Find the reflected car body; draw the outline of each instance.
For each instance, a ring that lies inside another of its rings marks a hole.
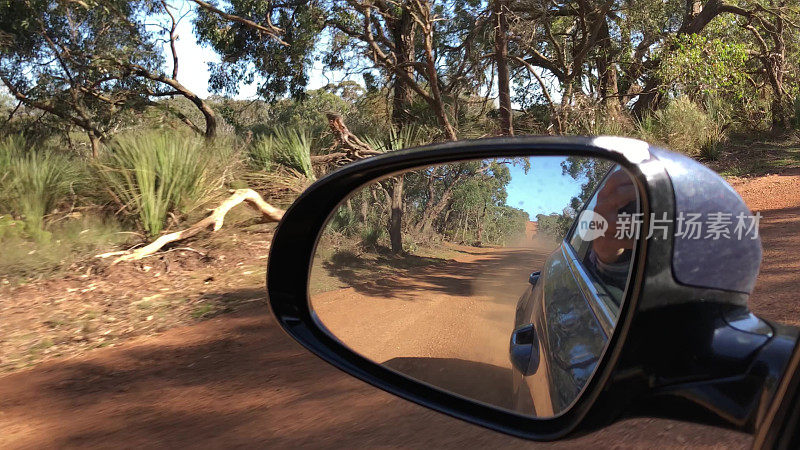
[[[531,276],[531,284],[518,301],[510,347],[512,363],[514,395],[513,404],[516,411],[541,417],[552,417],[569,408],[594,372],[614,328],[619,310],[618,303],[623,290],[607,284],[598,276],[589,254],[591,243],[581,240],[574,223],[566,237],[549,256],[539,274]],[[593,208],[597,200],[597,193],[602,189],[605,179],[598,187],[585,208]],[[524,344],[530,345],[531,355],[528,359],[518,357]]]
[[[577,262],[567,242],[563,242],[548,258],[535,286],[529,287],[518,303],[515,324],[515,331],[531,323],[539,346],[536,350],[543,358],[532,358],[526,371],[512,364],[514,383],[515,407],[517,411],[544,417],[555,415],[569,407],[593,372],[608,339],[608,331],[589,304],[596,299],[587,298],[580,286],[588,282],[572,268]]]

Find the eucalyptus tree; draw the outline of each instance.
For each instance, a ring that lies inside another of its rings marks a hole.
[[[333,0],[328,5],[328,24],[333,34],[332,45],[327,51],[327,60],[337,68],[367,63],[368,67],[378,70],[394,83],[393,120],[397,123],[408,122],[411,118],[408,109],[414,95],[420,98],[434,114],[444,136],[451,141],[457,139],[455,120],[458,96],[473,78],[476,66],[480,64],[475,43],[478,35],[474,26],[475,12],[481,5],[472,2],[454,3],[438,2],[432,0],[375,1],[357,0]],[[349,54],[358,55],[362,59],[346,61],[340,56]]]
[[[513,230],[525,232],[525,220],[510,224],[521,216],[513,212],[520,210],[506,206],[507,194],[506,188],[511,180],[509,167],[505,164],[494,161],[482,166],[470,176],[465,178],[453,189],[452,198],[444,212],[439,219],[440,223],[439,228],[440,232],[455,237],[461,232],[462,242],[469,238],[480,244],[487,242],[498,242],[507,237],[506,233]],[[467,236],[467,231],[474,231],[474,235]]]
[[[179,95],[189,99],[202,113],[206,119],[205,135],[213,138],[216,128],[215,115],[206,102],[177,81],[178,66],[174,43],[177,19],[164,1],[154,1],[88,0],[80,1],[39,0],[7,0],[0,3],[0,29],[4,30],[0,45],[0,80],[15,99],[30,108],[38,109],[84,131],[96,156],[101,141],[106,140],[125,118],[153,106],[161,108],[193,126],[189,118],[154,98]],[[171,17],[172,25],[165,28],[173,59],[172,74],[163,73],[164,62],[158,32],[148,28],[148,20],[159,13]]]
[[[0,2],[0,27],[4,34],[0,48],[0,79],[14,98],[28,107],[43,111],[83,130],[88,136],[96,155],[99,143],[120,121],[119,112],[140,109],[144,106],[138,94],[144,87],[140,81],[127,78],[125,69],[96,61],[95,57],[98,53],[119,55],[146,66],[156,64],[154,46],[136,45],[144,31],[143,26],[133,27],[113,19],[120,13],[131,16],[141,13],[136,6],[122,1],[96,8],[78,3],[56,2],[44,0],[24,0]]]
[[[524,0],[510,5],[509,23],[510,37],[514,50],[509,59],[514,65],[524,70],[524,75],[535,78],[551,112],[559,131],[563,131],[563,124],[568,118],[569,109],[576,95],[580,94],[584,86],[585,77],[592,71],[589,65],[603,43],[608,44],[609,25],[606,17],[613,15],[618,5],[614,0],[560,0],[554,1]],[[560,100],[555,100],[551,87],[545,82],[545,78],[555,78]],[[601,77],[608,77],[609,67],[601,68]],[[604,98],[609,96],[607,92],[599,94]],[[605,91],[614,91],[611,86]]]
[[[211,86],[217,91],[234,92],[241,81],[259,83],[259,93],[264,99],[273,100],[286,94],[301,98],[315,54],[320,55],[327,68],[353,73],[362,72],[373,83],[376,70],[392,88],[392,122],[398,129],[417,119],[412,108],[416,98],[420,99],[434,115],[444,137],[450,140],[456,140],[460,95],[483,91],[488,82],[486,67],[493,53],[485,47],[491,45],[491,21],[487,5],[478,0],[463,2],[427,0],[323,0],[278,2],[255,0],[230,0],[224,7],[193,0],[200,7],[196,27],[201,39],[222,55],[222,63],[212,66]]]
[[[731,78],[749,79],[751,84],[768,86],[772,93],[772,111],[776,123],[786,123],[793,92],[788,86],[795,82],[797,70],[791,57],[800,33],[798,17],[800,6],[791,0],[744,0],[736,2],[721,0],[557,0],[553,1],[523,0],[509,6],[509,59],[518,81],[535,80],[560,132],[570,110],[584,96],[614,112],[630,107],[636,117],[641,117],[659,108],[666,93],[675,87],[674,81],[690,72],[708,72],[706,81],[722,81],[718,88],[730,88]],[[718,35],[721,28],[729,30],[724,37]],[[748,62],[740,57],[745,52]]]
[[[502,134],[507,135],[513,135],[513,114],[511,98],[511,80],[509,68],[508,53],[508,16],[510,13],[509,0],[492,0],[492,13],[494,32],[494,60],[496,68],[497,77],[500,124]]]
[[[288,93],[296,99],[303,98],[309,79],[308,73],[313,63],[313,53],[325,24],[324,12],[317,0],[287,0],[279,2],[259,0],[231,0],[219,6],[199,0],[191,0],[198,5],[195,27],[200,42],[207,44],[221,55],[221,62],[210,64],[211,76],[209,82],[211,89],[219,93],[236,94],[242,83],[249,84],[257,83],[257,94],[269,101],[276,101]]]
[[[789,0],[745,0],[736,2],[720,0],[701,0],[654,2],[632,2],[620,11],[621,43],[627,51],[622,54],[627,58],[621,65],[626,92],[620,96],[625,101],[636,98],[633,111],[638,117],[657,108],[660,104],[670,80],[664,78],[664,74],[675,71],[665,64],[676,64],[675,52],[686,54],[687,46],[696,48],[702,43],[692,36],[703,36],[702,41],[715,47],[716,54],[705,53],[704,57],[691,63],[698,66],[708,68],[709,72],[735,72],[742,77],[748,76],[755,85],[764,83],[772,89],[772,113],[776,126],[786,122],[792,95],[784,80],[786,76],[796,82],[797,70],[789,56],[792,48],[796,48],[799,35],[800,4]],[[737,55],[742,47],[751,60],[750,64],[741,64]],[[720,27],[728,30],[724,35],[718,40]],[[738,27],[742,32],[737,33],[730,30]]]

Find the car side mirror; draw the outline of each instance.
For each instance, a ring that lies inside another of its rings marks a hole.
[[[609,137],[587,138],[517,137],[446,143],[385,154],[350,164],[316,182],[292,205],[277,228],[270,253],[267,281],[270,307],[285,332],[327,362],[375,386],[425,406],[480,425],[528,439],[551,440],[601,427],[624,415],[658,415],[718,423],[767,436],[781,424],[781,413],[769,409],[798,340],[797,330],[763,321],[749,312],[746,305],[762,258],[757,219],[723,178],[691,159],[635,140]]]

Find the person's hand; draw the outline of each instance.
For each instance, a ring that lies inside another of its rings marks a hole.
[[[634,241],[633,237],[621,238],[616,238],[619,225],[619,210],[629,203],[636,201],[636,190],[630,177],[624,170],[619,169],[610,175],[598,193],[596,206],[593,211],[602,216],[607,222],[609,226],[603,236],[599,237],[592,241],[592,248],[599,260],[604,263],[610,264],[616,262],[625,250],[633,247]]]

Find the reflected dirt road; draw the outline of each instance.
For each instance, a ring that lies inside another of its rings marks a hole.
[[[319,270],[327,271],[329,276],[346,273],[345,281],[350,287],[311,295],[311,304],[322,323],[347,346],[371,360],[385,364],[402,373],[463,395],[508,408],[512,407],[512,382],[508,348],[517,300],[527,288],[530,273],[541,268],[553,248],[552,244],[537,244],[522,248],[483,248],[461,247],[457,259],[438,264],[397,270],[392,273],[362,271],[359,277],[351,277],[346,267],[321,264],[311,275],[312,291]]]

